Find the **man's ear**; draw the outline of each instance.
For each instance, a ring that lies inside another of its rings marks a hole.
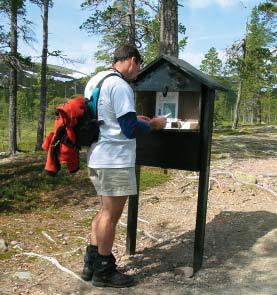
[[[132,56],[134,57],[131,57],[131,61],[132,65],[134,62],[136,65],[136,57]]]

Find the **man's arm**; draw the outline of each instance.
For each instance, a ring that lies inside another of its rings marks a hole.
[[[149,118],[145,116],[138,116],[138,119],[135,112],[128,112],[128,113],[118,118],[118,121],[122,131],[125,136],[130,139],[135,138],[139,135],[148,133],[151,129],[155,130],[159,130],[165,127],[166,123],[166,118],[162,117],[156,117],[152,119]]]

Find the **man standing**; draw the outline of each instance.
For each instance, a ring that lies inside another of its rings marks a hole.
[[[99,73],[90,79],[85,89],[85,97],[89,99],[99,82],[105,78],[102,85],[98,102],[98,120],[104,121],[100,128],[99,140],[90,147],[87,158],[89,170],[89,176],[101,200],[101,209],[92,221],[90,245],[86,249],[82,278],[88,281],[92,279],[93,285],[101,287],[125,287],[130,286],[135,282],[131,276],[121,273],[116,269],[115,258],[112,253],[116,225],[121,215],[128,196],[137,195],[135,168],[136,144],[135,138],[139,134],[148,132],[152,129],[160,130],[166,126],[166,119],[162,117],[156,117],[152,119],[144,116],[137,116],[135,110],[134,93],[127,81],[135,80],[140,70],[142,59],[137,49],[129,45],[124,45],[115,50],[113,64],[111,69]]]

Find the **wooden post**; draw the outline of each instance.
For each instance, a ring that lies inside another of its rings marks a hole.
[[[215,91],[203,85],[201,95],[201,111],[200,134],[201,137],[200,142],[200,172],[199,177],[198,200],[197,208],[196,225],[195,234],[193,267],[195,272],[201,268],[203,259],[204,245],[206,218],[207,207],[208,193],[209,175],[210,165],[211,143],[212,139],[213,119],[214,103]]]
[[[126,254],[131,255],[135,254],[136,248],[136,240],[137,228],[138,208],[139,197],[140,177],[140,165],[136,165],[136,169],[137,189],[137,195],[134,195],[129,197],[128,206],[128,213],[127,228],[126,249]]]

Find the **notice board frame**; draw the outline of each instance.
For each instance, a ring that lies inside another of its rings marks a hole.
[[[202,83],[201,88],[201,109],[200,118],[199,141],[198,145],[199,149],[197,162],[200,166],[196,167],[193,163],[191,171],[199,171],[199,178],[198,195],[194,244],[193,265],[194,272],[198,271],[201,268],[203,260],[205,232],[207,208],[210,161],[211,148],[213,125],[214,102],[215,96],[215,89],[210,88]],[[126,253],[130,255],[135,254],[136,247],[137,225],[139,195],[140,165],[150,165],[150,163],[141,159],[139,158],[136,170],[138,189],[138,194],[134,196],[129,197],[128,206],[128,212],[126,246]]]

